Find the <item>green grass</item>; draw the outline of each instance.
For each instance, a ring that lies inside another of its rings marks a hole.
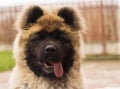
[[[0,72],[6,71],[12,69],[14,67],[15,63],[15,62],[12,58],[12,52],[10,51],[2,51],[4,52],[0,52]],[[97,60],[99,61],[100,60],[114,60],[118,59],[116,60],[120,59],[120,55],[114,55],[110,54],[112,55],[86,55],[86,58],[84,59],[88,60],[92,60],[90,61],[94,60],[98,61]]]
[[[0,72],[6,71],[12,69],[14,67],[15,63],[13,59],[12,58],[12,52],[8,51],[2,51],[4,52],[0,52]]]
[[[100,54],[98,55],[86,55],[86,58],[84,59],[89,60],[119,60],[120,59],[120,55],[114,54],[110,54],[106,55],[108,54],[104,55]]]

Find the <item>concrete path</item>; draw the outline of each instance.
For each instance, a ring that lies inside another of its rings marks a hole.
[[[86,76],[86,80],[88,80],[86,82],[88,86],[88,89],[120,89],[120,60],[115,60],[113,61],[84,61],[82,66],[83,66],[84,71]],[[8,89],[8,79],[10,75],[11,72],[9,70],[8,72],[0,73],[0,89]]]
[[[8,89],[8,80],[11,72],[9,70],[8,72],[0,73],[0,89]]]
[[[120,89],[120,60],[116,60],[112,61],[90,61],[84,62],[84,63],[83,67],[85,72],[88,86],[88,89]]]

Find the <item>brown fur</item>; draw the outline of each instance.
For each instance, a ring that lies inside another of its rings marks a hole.
[[[13,51],[15,60],[16,61],[16,65],[13,72],[11,76],[10,83],[10,89],[84,89],[83,78],[82,73],[80,70],[81,61],[81,57],[79,49],[81,48],[81,44],[82,40],[81,34],[80,34],[82,29],[84,29],[85,25],[82,16],[78,16],[80,17],[79,19],[77,15],[77,18],[77,19],[75,23],[77,28],[73,28],[68,25],[64,22],[64,19],[56,15],[56,12],[51,14],[47,13],[44,10],[44,15],[38,19],[36,23],[33,23],[29,24],[25,29],[24,27],[27,13],[33,6],[32,6],[23,11],[23,12],[20,17],[22,17],[18,20],[17,25],[18,33],[14,43],[14,47]],[[25,46],[29,39],[30,35],[43,29],[45,28],[46,31],[50,32],[54,31],[54,29],[58,28],[68,33],[70,38],[72,41],[72,45],[74,45],[75,54],[74,57],[74,61],[73,66],[70,71],[67,75],[68,80],[66,84],[67,84],[67,88],[65,87],[64,82],[65,79],[64,78],[59,81],[56,81],[52,82],[41,77],[37,77],[28,67],[26,63],[25,56]],[[76,17],[77,14],[75,14]],[[74,11],[73,8],[72,10]],[[71,9],[70,7],[69,9]],[[80,24],[79,22],[80,20]]]

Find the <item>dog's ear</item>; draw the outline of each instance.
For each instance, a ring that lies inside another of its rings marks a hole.
[[[16,25],[18,25],[20,29],[24,30],[28,30],[31,25],[31,24],[36,23],[37,19],[41,17],[41,15],[42,17],[44,13],[42,9],[38,6],[31,6],[27,8],[21,13],[19,20],[18,18],[18,24]]]
[[[67,25],[71,26],[74,30],[79,30],[80,28],[79,18],[78,13],[76,10],[70,7],[63,7],[65,8],[61,8],[58,12],[58,16],[62,17]]]

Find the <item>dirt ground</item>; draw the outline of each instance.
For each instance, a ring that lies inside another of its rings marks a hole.
[[[82,67],[83,65],[83,69],[85,73],[87,86],[88,86],[88,89],[120,89],[120,60],[114,60],[110,61],[110,60],[108,61],[84,61]],[[10,75],[11,72],[9,70],[8,72],[0,73],[0,89],[8,89],[8,79]]]

